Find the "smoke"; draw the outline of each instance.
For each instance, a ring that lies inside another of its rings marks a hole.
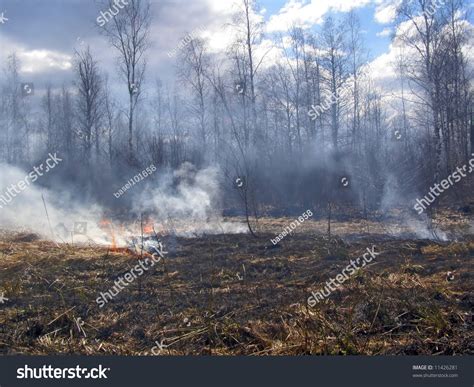
[[[380,208],[381,212],[385,212],[397,207],[404,201],[402,198],[403,196],[399,189],[399,183],[397,178],[391,173],[387,173],[387,175],[383,190]]]
[[[39,185],[40,181],[33,183],[26,172],[17,167],[6,164],[0,164],[2,172],[0,176],[0,227],[34,232],[44,237],[60,242],[70,240],[70,235],[74,230],[87,233],[87,237],[77,231],[76,236],[79,240],[89,239],[101,244],[107,242],[107,234],[98,227],[99,220],[103,210],[96,204],[82,205],[72,199],[69,192],[62,190],[55,190],[44,188]],[[13,186],[18,187],[22,181],[26,181],[26,187],[18,192],[10,188]],[[86,222],[86,230],[82,227]]]
[[[449,239],[447,234],[441,230],[437,229],[433,229],[433,224],[430,228],[431,221],[426,214],[418,215],[413,215],[414,211],[411,204],[415,202],[412,194],[407,193],[397,177],[393,174],[387,171],[380,208],[381,213],[387,213],[394,209],[405,209],[405,211],[400,211],[398,217],[397,223],[402,224],[404,229],[403,234],[410,237],[415,237],[419,239],[428,239],[446,241]],[[399,227],[399,235],[401,235]]]
[[[416,237],[420,239],[426,239],[444,241],[448,241],[449,239],[448,234],[438,228],[432,228],[431,231],[429,226],[430,220],[424,213],[422,219],[418,219],[411,217],[406,220],[406,224],[410,231],[413,232]]]
[[[209,168],[198,171],[190,164],[186,164],[173,174],[164,173],[157,179],[147,178],[140,193],[130,195],[127,200],[132,200],[134,209],[128,215],[128,221],[114,219],[110,210],[93,202],[81,203],[72,197],[74,193],[64,187],[46,188],[40,185],[42,177],[34,183],[27,177],[28,173],[19,168],[6,164],[0,164],[1,171],[0,180],[0,227],[13,230],[34,232],[45,238],[61,242],[90,242],[107,245],[113,241],[117,246],[127,245],[131,237],[140,235],[140,214],[146,213],[154,228],[158,231],[171,232],[178,236],[192,236],[210,233],[240,233],[246,230],[242,224],[223,221],[220,211],[221,193],[219,189],[219,171],[215,168]],[[18,187],[21,181],[27,181],[22,190],[12,190],[11,186]]]
[[[152,210],[155,218],[160,220],[158,225],[164,230],[171,228],[176,235],[183,236],[196,236],[204,234],[237,233],[246,233],[246,227],[239,223],[224,221],[221,216],[222,210],[222,192],[220,188],[220,173],[217,167],[209,167],[198,171],[191,163],[184,163],[178,170],[163,176],[158,186],[144,191],[136,203],[134,212],[143,213]]]

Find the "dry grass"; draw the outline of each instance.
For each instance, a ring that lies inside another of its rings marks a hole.
[[[474,238],[465,238],[461,242],[440,243],[417,240],[399,240],[368,235],[349,243],[336,238],[330,241],[315,233],[317,222],[305,222],[304,227],[275,247],[268,241],[276,235],[272,231],[287,223],[283,220],[267,221],[270,232],[256,239],[246,235],[219,235],[190,239],[168,238],[163,241],[170,252],[165,260],[129,286],[102,309],[94,300],[113,285],[113,281],[137,264],[137,257],[125,251],[113,252],[103,247],[59,245],[40,240],[29,234],[2,233],[0,240],[0,290],[9,300],[0,305],[0,352],[7,354],[149,354],[156,341],[170,345],[160,353],[173,355],[206,354],[220,355],[385,354],[441,354],[445,355],[473,353],[472,315],[473,299],[472,259],[474,255]],[[336,276],[350,261],[374,243],[382,253],[372,263],[353,276],[324,302],[311,309],[306,302],[312,290],[317,291],[328,279]],[[454,272],[454,279],[448,282],[447,271]],[[351,226],[335,225],[335,230]]]

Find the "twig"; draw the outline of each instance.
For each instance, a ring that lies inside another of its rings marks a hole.
[[[59,318],[67,313],[72,310],[76,308],[76,306],[73,307],[61,314],[53,320],[46,325],[49,325],[58,320]]]
[[[55,241],[55,237],[52,228],[49,216],[47,209],[46,203],[44,198],[43,193],[41,195],[45,210],[48,223],[52,237],[52,239],[55,243],[58,248],[60,246]]]

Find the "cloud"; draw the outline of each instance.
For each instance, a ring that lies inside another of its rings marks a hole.
[[[394,22],[396,17],[396,11],[402,0],[378,0],[379,5],[376,8],[375,12],[374,17],[377,22],[381,24],[389,24]]]
[[[370,62],[370,75],[373,80],[379,80],[378,84],[387,86],[391,84],[396,77],[396,75],[393,64],[395,63],[396,58],[398,54],[398,50],[395,46],[391,44],[390,47],[389,52],[382,54]]]
[[[315,24],[320,24],[325,14],[330,11],[343,12],[348,12],[353,9],[363,7],[370,4],[373,0],[312,0],[309,2],[302,0],[289,0],[281,10],[270,18],[267,27],[267,32],[273,32],[286,31],[294,25],[298,27],[308,28]]]
[[[415,48],[404,46],[400,46],[399,42],[395,41],[389,45],[387,52],[380,55],[370,62],[367,73],[370,77],[372,87],[379,91],[383,98],[383,102],[386,113],[388,117],[396,117],[400,114],[401,92],[401,86],[399,76],[396,70],[396,65],[402,56],[409,61],[419,56]],[[469,67],[469,71],[473,71],[474,47],[474,42],[470,41],[465,47],[463,52]],[[395,33],[396,35],[405,34],[415,34],[414,28],[410,21],[406,21],[397,26]],[[405,87],[404,94],[407,101],[417,101],[419,97],[414,92],[411,88]],[[408,104],[408,115],[415,114],[419,109],[419,104]],[[460,24],[471,33],[474,33],[474,26],[466,21],[460,21]],[[385,28],[382,33],[387,30]]]
[[[39,73],[48,70],[68,70],[72,68],[72,56],[49,50],[32,50],[30,51],[20,51],[18,55],[22,64],[21,69],[23,73]]]
[[[20,63],[20,73],[29,74],[39,74],[54,71],[66,71],[72,69],[72,56],[58,50],[46,49],[42,48],[36,49],[30,49],[19,43],[6,39],[2,39],[2,53],[0,56],[1,63],[4,64],[7,56],[16,53]]]
[[[392,29],[390,28],[385,28],[381,31],[376,33],[376,36],[379,37],[389,37],[392,33]]]

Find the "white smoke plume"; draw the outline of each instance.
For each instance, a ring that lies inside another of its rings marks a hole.
[[[171,174],[165,175],[158,186],[145,190],[136,202],[135,212],[140,213],[153,209],[159,222],[158,226],[165,231],[171,229],[179,236],[195,236],[205,234],[236,233],[243,233],[247,231],[246,227],[242,224],[223,220],[221,214],[221,201],[222,195],[219,182],[219,170],[213,166],[198,171],[191,163],[184,163],[180,169]]]
[[[154,229],[159,233],[170,232],[178,236],[190,237],[203,234],[234,233],[246,232],[246,228],[240,223],[223,221],[219,208],[221,200],[218,179],[219,174],[217,169],[209,168],[198,171],[190,164],[185,165],[173,174],[164,174],[157,180],[147,179],[142,193],[136,195],[130,192],[134,205],[134,215],[130,214],[130,221],[125,225],[113,219],[104,220],[104,214],[111,213],[95,203],[81,204],[72,199],[72,195],[62,188],[54,190],[41,187],[38,182],[30,182],[20,193],[8,194],[6,189],[24,180],[28,173],[16,167],[6,164],[0,164],[0,228],[11,230],[35,232],[45,238],[61,242],[91,242],[107,246],[113,240],[115,246],[126,246],[130,237],[139,235],[142,228],[140,217],[135,214],[147,213],[147,222],[152,224]]]
[[[45,238],[52,239],[58,242],[70,241],[69,231],[73,232],[75,223],[79,226],[85,222],[87,223],[87,233],[94,242],[102,244],[107,242],[107,235],[98,226],[102,212],[100,206],[93,204],[84,207],[73,201],[68,193],[64,191],[58,191],[42,188],[37,182],[33,182],[27,177],[28,173],[19,168],[6,164],[0,164],[0,227],[11,230],[20,230],[34,232]],[[22,180],[30,183],[18,193],[8,194],[7,188],[13,185],[17,187]],[[85,235],[75,234],[78,240],[85,240]]]

